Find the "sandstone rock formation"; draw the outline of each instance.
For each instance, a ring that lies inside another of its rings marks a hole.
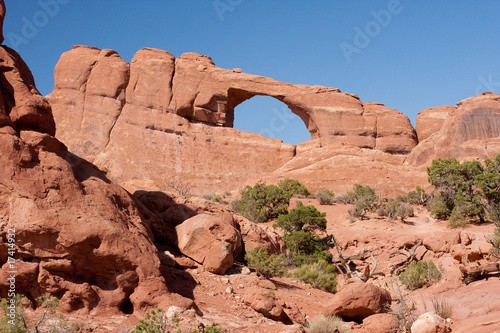
[[[446,107],[427,109],[418,114],[417,121],[417,133],[420,140],[419,144],[409,155],[409,163],[418,166],[428,166],[433,159],[454,157],[460,160],[493,158],[500,153],[500,95],[486,92],[457,103],[458,108]]]
[[[122,188],[110,182],[96,167],[67,151],[66,147],[52,136],[56,130],[49,103],[37,92],[31,72],[18,54],[5,46],[0,46],[0,264],[0,296],[5,297],[9,288],[7,278],[12,270],[11,264],[15,258],[16,280],[16,292],[24,294],[31,300],[48,291],[61,299],[62,310],[89,313],[108,311],[129,313],[149,307],[175,304],[185,307],[191,306],[192,300],[170,293],[160,269],[160,262],[151,231],[146,220],[129,194]],[[15,235],[15,252],[8,252],[7,234]],[[4,3],[0,0],[0,14],[4,13]]]
[[[177,246],[182,253],[202,264],[210,272],[217,274],[223,274],[232,267],[236,258],[240,258],[242,249],[241,236],[235,226],[230,225],[213,216],[200,214],[185,221],[176,227],[177,239]]]
[[[412,324],[411,329],[411,333],[449,333],[452,331],[447,322],[442,318],[436,314],[431,312],[427,312],[419,316],[416,321]]]
[[[334,295],[328,306],[328,314],[350,319],[360,321],[374,314],[387,312],[387,310],[391,303],[391,294],[386,290],[369,283],[353,283],[346,286],[346,287]]]
[[[137,52],[129,66],[113,51],[76,45],[72,50],[63,54],[55,70],[55,90],[47,97],[51,103],[58,126],[57,137],[67,144],[71,151],[90,160],[104,170],[112,180],[122,183],[140,178],[151,180],[164,191],[170,182],[182,180],[199,194],[239,188],[251,179],[265,176],[289,162],[297,153],[295,146],[261,136],[232,129],[235,106],[256,95],[271,96],[282,101],[305,122],[312,139],[308,145],[321,147],[333,144],[345,145],[394,154],[408,154],[417,143],[416,134],[407,117],[400,112],[375,103],[361,103],[358,97],[332,88],[288,84],[267,78],[216,67],[209,57],[194,53],[187,53],[176,59],[168,52],[154,49],[144,49]]]
[[[149,48],[138,51],[129,65],[113,51],[83,46],[76,46],[61,56],[55,70],[55,90],[48,96],[58,126],[57,135],[73,153],[87,158],[106,172],[109,178],[121,184],[131,181],[149,180],[161,190],[166,190],[171,183],[181,182],[198,194],[227,191],[261,180],[275,182],[286,177],[300,180],[314,190],[331,189],[335,191],[347,191],[355,183],[372,185],[384,195],[400,194],[426,182],[425,168],[434,158],[455,156],[460,159],[492,157],[500,152],[500,140],[496,118],[499,111],[498,95],[485,94],[460,102],[458,108],[447,106],[426,109],[419,114],[415,132],[406,115],[377,103],[362,103],[357,96],[341,92],[335,88],[287,84],[268,78],[217,67],[209,57],[194,53],[187,53],[177,58],[165,51]],[[296,146],[255,134],[232,129],[235,106],[257,95],[271,96],[281,101],[303,120],[311,134],[311,140]]]

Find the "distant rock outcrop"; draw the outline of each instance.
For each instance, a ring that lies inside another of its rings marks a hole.
[[[500,95],[486,92],[457,103],[458,108],[447,106],[422,110],[417,117],[417,131],[420,141],[419,145],[410,153],[408,161],[412,164],[418,166],[428,166],[435,158],[449,158],[454,157],[461,160],[492,158],[500,153]]]

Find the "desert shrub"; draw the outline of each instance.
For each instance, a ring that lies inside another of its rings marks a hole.
[[[385,216],[391,221],[395,219],[397,215],[398,209],[399,205],[400,206],[401,202],[397,200],[388,200],[384,202],[383,202],[379,208],[377,210],[377,214],[380,216]]]
[[[25,322],[27,322],[27,317],[22,304],[28,300],[26,298],[18,294],[16,294],[14,298],[14,303],[15,309],[12,310],[8,307],[11,306],[8,299],[4,299],[0,304],[0,308],[5,315],[0,319],[0,332],[11,333],[27,333],[27,330],[25,328]],[[10,318],[8,315],[9,313],[13,315]]]
[[[222,326],[206,326],[204,332],[207,333],[220,333],[222,329]]]
[[[205,195],[202,197],[207,200],[219,203],[227,204],[228,202],[224,200],[222,196],[216,193],[213,194]]]
[[[334,198],[334,202],[337,203],[341,204],[345,204],[354,203],[350,200],[353,199],[350,195],[346,193],[347,194],[342,194],[338,195]]]
[[[431,200],[432,196],[431,194],[427,194],[420,186],[417,186],[416,189],[400,197],[400,201],[414,205],[427,205],[430,200]]]
[[[434,160],[431,165],[427,170],[429,181],[438,191],[438,195],[432,200],[431,207],[431,211],[437,218],[446,219],[450,219],[450,227],[465,226],[472,219],[477,219],[481,222],[488,218],[494,221],[499,221],[498,207],[500,206],[500,155],[498,155],[495,160],[486,159],[483,166],[479,161],[468,161],[461,163],[454,159],[442,159]]]
[[[298,181],[296,180],[290,179],[286,179],[279,182],[278,187],[288,194],[292,197],[298,195],[304,197],[308,197],[311,193],[305,186]]]
[[[362,202],[368,206],[370,206],[374,204],[377,200],[377,196],[375,190],[369,186],[363,186],[355,183],[354,188],[354,196],[356,201],[358,202]]]
[[[231,209],[235,211],[236,212],[240,212],[240,208],[239,201],[238,199],[233,199],[235,200],[231,201]]]
[[[140,319],[139,322],[132,331],[131,333],[165,333],[167,329],[167,318],[165,313],[163,309],[160,308],[148,311],[147,311],[143,319]]]
[[[356,202],[352,208],[348,210],[348,213],[351,221],[353,222],[357,219],[363,219],[368,211],[372,208],[365,203],[363,202]]]
[[[311,205],[309,206],[299,206],[291,210],[288,214],[279,216],[276,223],[272,226],[282,228],[286,232],[297,231],[301,230],[305,227],[312,228],[317,228],[321,230],[326,230],[326,226],[327,222],[325,218],[326,213],[322,213],[315,208],[315,207]]]
[[[321,238],[313,235],[310,231],[306,230],[301,230],[297,231],[293,231],[285,234],[284,239],[288,249],[293,253],[302,254],[313,254],[319,252],[323,252],[324,248],[321,241]]]
[[[401,282],[405,285],[411,290],[417,289],[430,284],[441,279],[441,274],[435,264],[430,260],[424,261],[413,262],[400,274],[399,278]]]
[[[274,218],[277,218],[279,215],[288,213],[288,208],[292,194],[283,190],[279,187],[274,185],[266,185],[262,183],[258,183],[253,187],[247,186],[243,189],[241,198],[238,202],[239,212],[248,219],[255,222],[266,222]]]
[[[312,320],[309,324],[308,333],[346,333],[350,332],[350,328],[344,325],[342,319],[338,317],[334,316],[329,316],[319,315]]]
[[[264,246],[263,248],[251,250],[246,253],[245,258],[248,266],[254,268],[259,275],[269,278],[275,276],[282,276],[286,274],[286,261],[283,254],[275,255],[277,254],[269,255],[267,250]]]
[[[335,203],[335,196],[331,191],[327,190],[323,190],[316,195],[316,199],[317,199],[320,205],[331,205]]]
[[[432,301],[433,311],[438,315],[444,319],[450,318],[453,314],[453,305],[444,298],[439,299],[435,298],[434,298],[430,301]]]
[[[391,280],[387,285],[389,287],[392,297],[393,301],[390,305],[386,305],[387,311],[394,316],[397,321],[397,327],[392,328],[391,332],[411,332],[411,327],[416,320],[419,316],[419,312],[417,310],[417,304],[411,296],[409,292],[401,287],[395,280]]]
[[[335,293],[337,284],[337,276],[335,267],[331,264],[324,260],[320,260],[314,263],[302,265],[299,269],[294,272],[294,276],[307,283],[310,284],[316,288],[324,290],[330,292]]]
[[[414,215],[414,209],[412,205],[408,203],[402,203],[398,206],[396,214],[397,214],[398,218],[399,216],[402,222],[403,221],[408,217],[413,217]]]
[[[14,310],[14,319],[7,315],[11,313],[10,304],[6,298],[0,303],[0,307],[5,315],[0,320],[0,332],[5,333],[23,333],[46,332],[71,333],[79,330],[78,325],[69,323],[68,319],[61,314],[57,315],[55,311],[59,304],[59,300],[50,294],[46,293],[36,298],[37,306],[42,309],[37,317],[29,318],[25,312],[24,308],[30,305],[29,299],[16,293],[14,300],[15,309]]]

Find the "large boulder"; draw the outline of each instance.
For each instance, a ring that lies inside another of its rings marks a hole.
[[[280,302],[276,297],[270,290],[259,287],[250,287],[246,292],[243,297],[244,301],[253,309],[258,312],[262,314],[266,317],[276,321],[284,321],[288,319],[287,315]]]
[[[387,313],[378,313],[380,314],[375,314],[368,317],[363,320],[363,325],[362,327],[366,330],[371,333],[379,333],[396,332],[398,327],[398,322],[395,316],[391,314]]]
[[[452,332],[452,331],[449,325],[445,320],[435,313],[428,312],[419,316],[416,321],[412,324],[411,329],[411,333],[448,333]]]
[[[391,294],[386,290],[369,283],[353,283],[348,285],[334,296],[327,306],[328,314],[338,316],[343,318],[357,321],[361,321],[367,317],[379,313],[386,313],[391,303]]]
[[[235,259],[241,257],[242,246],[240,233],[235,227],[214,216],[201,214],[188,219],[175,228],[177,236],[177,245],[180,251],[185,255],[202,264],[207,271],[217,274],[223,274],[233,266]]]

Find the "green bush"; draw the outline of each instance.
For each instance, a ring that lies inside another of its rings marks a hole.
[[[317,199],[320,205],[333,205],[335,202],[335,196],[332,191],[327,190],[323,190],[316,195],[316,199]]]
[[[158,309],[147,311],[144,318],[139,320],[139,322],[131,332],[132,333],[166,333],[168,326],[168,321],[165,313],[163,309],[159,308]]]
[[[400,201],[414,205],[427,205],[431,199],[433,195],[428,194],[419,186],[417,186],[416,189],[400,197]]]
[[[428,261],[423,261],[413,262],[400,274],[399,278],[402,283],[412,290],[420,288],[424,286],[429,285],[441,279],[441,273],[433,262],[430,260]]]
[[[314,263],[302,265],[299,269],[294,272],[294,276],[307,283],[310,284],[316,288],[324,290],[330,292],[335,293],[337,284],[337,276],[335,267],[331,264],[324,260],[320,260]]]
[[[266,222],[279,216],[279,215],[288,213],[288,208],[292,194],[291,192],[287,192],[275,185],[266,185],[262,183],[258,183],[254,187],[246,186],[242,191],[242,195],[237,205],[233,204],[232,207],[237,208],[240,213],[251,221],[258,222]]]
[[[309,206],[299,206],[291,210],[288,214],[279,216],[276,223],[274,225],[275,229],[277,227],[282,228],[286,232],[297,231],[301,230],[305,227],[312,228],[317,228],[321,230],[326,230],[327,220],[325,219],[326,213],[322,213],[315,208],[315,207],[311,205]]]
[[[481,222],[488,218],[499,223],[498,207],[500,206],[500,155],[498,155],[495,160],[486,159],[483,166],[479,161],[468,161],[461,163],[454,159],[442,159],[434,160],[431,165],[427,170],[429,181],[439,191],[437,196],[433,200],[431,204],[431,211],[435,217],[442,219],[450,219],[450,227],[463,226],[468,224],[471,219],[477,219]]]
[[[203,332],[208,333],[220,333],[222,329],[222,326],[207,326],[206,328],[205,326],[205,331]]]
[[[292,197],[297,195],[299,196],[306,197],[310,195],[311,193],[305,186],[298,181],[296,180],[290,179],[286,179],[279,182],[278,187],[288,194]]]
[[[324,247],[321,241],[321,238],[313,235],[310,231],[306,230],[301,230],[297,231],[293,231],[284,235],[284,239],[288,249],[293,253],[300,254],[305,254],[309,255],[324,251]]]
[[[334,316],[328,316],[320,315],[314,318],[309,324],[308,333],[347,333],[350,331],[349,327],[345,326],[341,318]]]
[[[24,308],[30,305],[29,300],[24,296],[16,294],[14,299],[15,309],[14,311],[15,317],[11,318],[6,314],[10,313],[9,304],[6,298],[0,303],[0,307],[5,314],[0,320],[0,332],[5,333],[25,333],[46,332],[69,333],[79,331],[78,325],[69,323],[68,319],[61,314],[57,315],[55,311],[59,304],[59,299],[47,293],[36,298],[35,300],[40,311],[38,317],[33,318],[29,318],[25,312]]]
[[[248,266],[255,269],[258,274],[267,278],[275,276],[279,277],[285,275],[287,271],[286,268],[286,261],[283,254],[275,255],[277,254],[269,255],[267,250],[264,246],[263,248],[251,250],[246,253],[245,258]]]

